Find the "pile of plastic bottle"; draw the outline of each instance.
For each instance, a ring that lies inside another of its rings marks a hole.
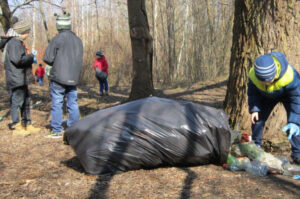
[[[242,133],[239,137],[239,142],[232,144],[231,149],[231,154],[228,155],[227,163],[222,166],[234,172],[237,171],[245,171],[255,176],[259,176],[261,177],[265,176],[269,174],[281,174],[292,177],[295,179],[300,179],[300,166],[290,163],[288,159],[284,157],[277,157],[271,154],[266,152],[261,148],[257,146],[254,142],[251,142],[251,137],[246,133]]]

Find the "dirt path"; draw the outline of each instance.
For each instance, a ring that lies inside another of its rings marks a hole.
[[[36,125],[42,128],[41,132],[24,137],[15,136],[8,130],[7,125],[10,121],[9,110],[9,97],[1,81],[0,86],[0,116],[7,117],[0,124],[0,198],[85,198],[109,198],[113,199],[124,198],[183,198],[281,198],[300,198],[300,181],[295,181],[282,176],[270,176],[262,178],[254,177],[244,172],[233,173],[218,166],[212,165],[179,168],[175,167],[132,171],[112,176],[99,177],[85,174],[70,146],[63,145],[61,140],[44,139],[49,130],[50,110],[50,99],[47,86],[41,87],[36,85],[32,86],[33,101],[32,118]],[[226,90],[226,84],[223,80],[216,83],[196,85],[187,90],[183,89],[178,89],[159,91],[159,95],[172,98],[192,101],[215,107],[221,108]],[[99,98],[97,88],[87,87],[80,87],[79,92],[79,103],[82,117],[100,109],[116,105],[128,98],[128,88],[112,88],[110,96]]]

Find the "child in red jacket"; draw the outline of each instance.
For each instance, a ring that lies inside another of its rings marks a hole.
[[[96,72],[96,76],[99,82],[100,86],[100,95],[102,96],[104,95],[103,91],[103,87],[105,91],[105,95],[108,95],[108,83],[107,79],[108,73],[108,64],[106,59],[102,52],[103,51],[99,51],[97,52],[96,53],[96,58],[94,62],[94,69]]]
[[[43,64],[39,64],[39,66],[35,71],[35,76],[36,76],[38,81],[41,87],[43,84],[43,79],[45,74],[45,70],[42,65]]]

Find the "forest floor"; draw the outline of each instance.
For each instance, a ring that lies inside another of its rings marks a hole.
[[[41,87],[36,84],[31,86],[32,96],[32,118],[34,125],[43,129],[38,133],[24,137],[13,135],[7,126],[10,121],[9,102],[9,94],[4,90],[5,85],[1,79],[0,88],[0,116],[6,117],[0,124],[0,198],[67,198],[108,198],[113,199],[126,198],[130,199],[145,198],[153,199],[172,198],[188,199],[193,198],[276,198],[285,199],[300,198],[300,182],[280,175],[269,175],[265,177],[255,177],[245,172],[231,172],[215,165],[210,165],[191,167],[172,167],[132,171],[110,176],[94,176],[86,174],[83,169],[70,146],[63,144],[62,140],[43,138],[49,132],[50,110],[51,103],[47,84]],[[221,108],[226,93],[226,81],[221,80],[217,82],[208,82],[195,84],[189,88],[182,88],[158,90],[158,95],[163,97],[186,100],[211,106]],[[111,88],[109,96],[99,98],[98,87],[80,86],[79,91],[79,97],[78,101],[82,117],[98,110],[117,105],[128,98],[129,88]],[[287,151],[284,155],[288,156],[290,151]]]

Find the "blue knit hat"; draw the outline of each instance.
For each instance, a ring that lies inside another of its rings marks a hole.
[[[97,50],[96,55],[100,56],[104,56],[103,55],[102,51],[98,51]]]
[[[256,77],[261,81],[266,82],[268,82],[274,79],[276,75],[277,70],[276,67],[274,60],[271,56],[267,54],[268,55],[263,55],[257,58],[254,65],[255,73]]]

